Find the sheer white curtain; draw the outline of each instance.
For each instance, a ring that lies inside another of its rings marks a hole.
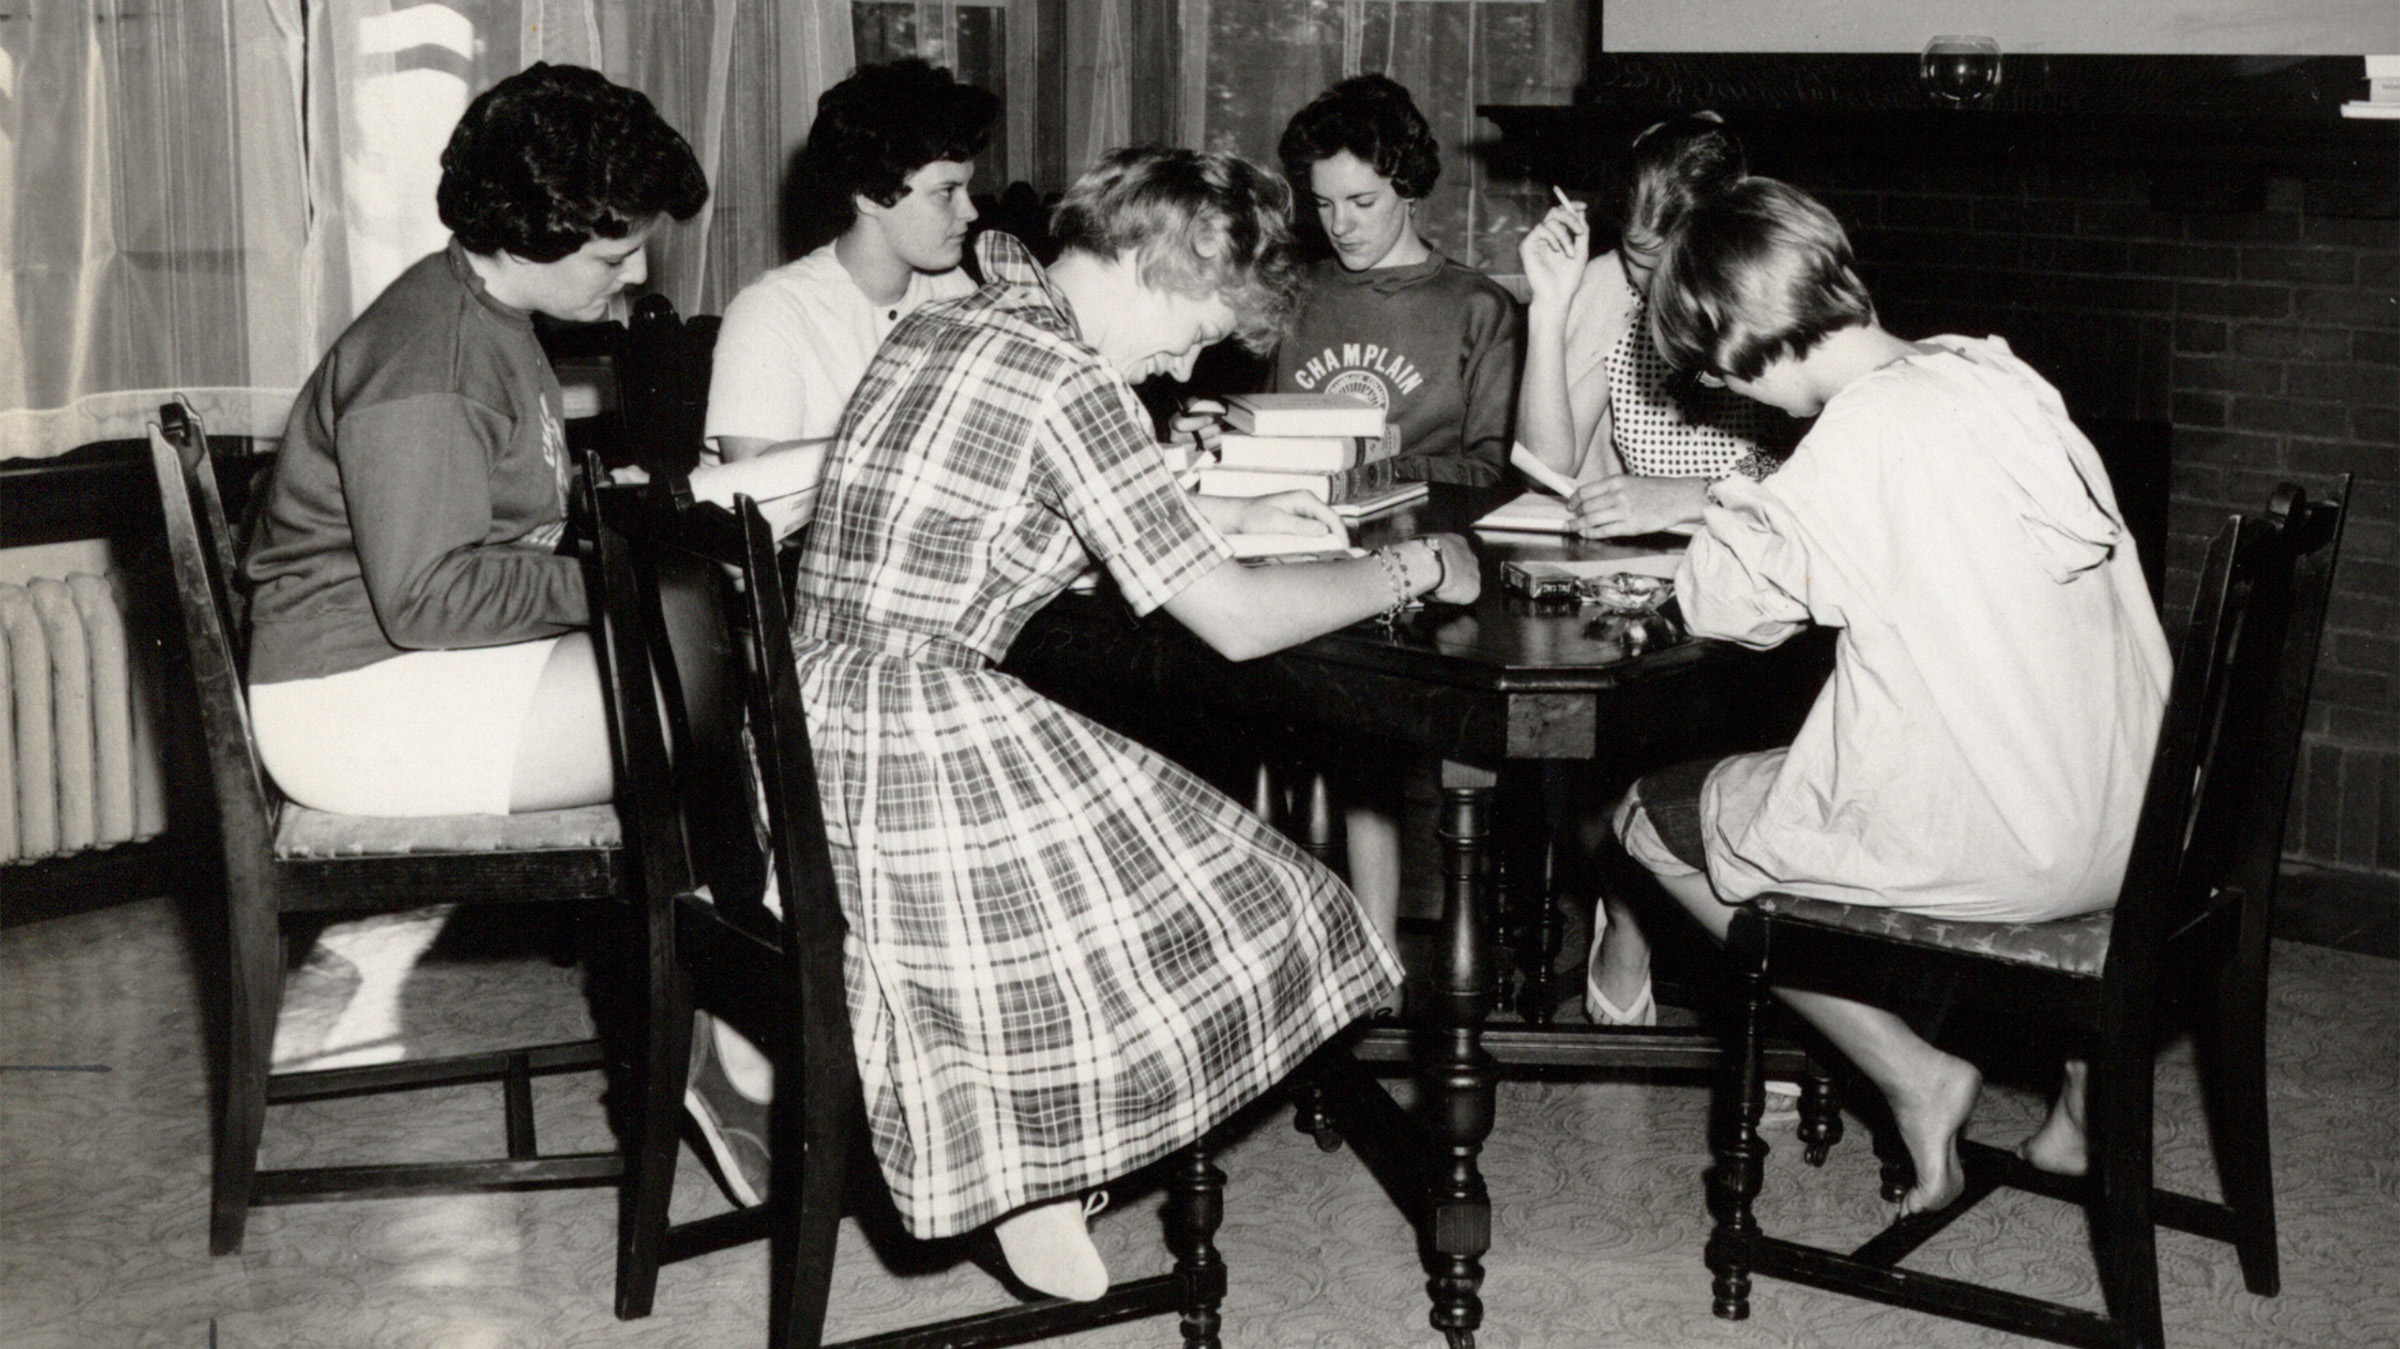
[[[847,76],[856,64],[856,34],[851,0],[777,0],[780,100],[778,182],[804,144],[815,115],[817,100],[834,84]]]
[[[94,441],[135,436],[167,391],[193,393],[214,431],[278,435],[292,394],[328,343],[401,269],[444,242],[434,200],[439,151],[472,94],[537,60],[596,66],[650,94],[700,151],[712,181],[714,219],[661,232],[658,283],[686,313],[710,307],[772,261],[782,145],[771,118],[725,116],[725,110],[777,108],[774,21],[786,12],[837,14],[846,40],[849,0],[789,0],[775,8],[732,0],[186,0],[134,7],[107,0],[46,0],[0,17],[0,457],[52,456]]]
[[[93,441],[135,436],[168,389],[192,392],[213,424],[237,433],[279,424],[292,385],[314,355],[302,300],[308,217],[302,148],[302,0],[195,0],[136,8],[91,0],[12,5],[0,22],[0,365],[0,457],[51,456]]]
[[[1516,239],[1542,208],[1540,194],[1485,182],[1481,149],[1495,133],[1474,111],[1479,103],[1565,102],[1582,67],[1584,5],[1577,0],[1183,0],[1179,118],[1184,142],[1231,150],[1271,163],[1284,126],[1301,106],[1340,78],[1364,72],[1383,72],[1408,87],[1443,147],[1443,172],[1422,216],[1430,241],[1461,262],[1498,271],[1513,271]]]
[[[1130,138],[1132,50],[1130,0],[1078,0],[1069,7],[1069,70],[1065,169],[1070,178],[1078,175],[1104,151],[1126,144]]]
[[[548,53],[547,40],[588,64],[596,44],[587,7],[569,19],[565,4],[528,0],[513,13],[495,14],[486,6],[409,0],[312,0],[309,59],[312,86],[331,95],[311,108],[308,131],[311,240],[316,290],[308,310],[318,352],[400,272],[447,240],[434,204],[441,150],[469,100],[484,88]]]

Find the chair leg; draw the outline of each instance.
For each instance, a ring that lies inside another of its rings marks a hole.
[[[2212,1143],[2225,1202],[2234,1215],[2236,1248],[2248,1292],[2260,1296],[2275,1296],[2281,1289],[2265,1074],[2265,973],[2263,955],[2256,959],[2238,958],[2218,989],[2214,1071],[2203,1078],[2214,1125]]]
[[[1758,923],[1737,916],[1728,939],[1728,954],[1738,974],[1733,1041],[1724,1057],[1724,1079],[1713,1106],[1715,1117],[1710,1133],[1714,1162],[1707,1181],[1715,1224],[1704,1255],[1712,1273],[1713,1314],[1727,1320],[1745,1319],[1749,1313],[1750,1276],[1749,1243],[1759,1235],[1753,1204],[1761,1186],[1766,1145],[1757,1128],[1763,1106],[1762,1034],[1769,996],[1763,933]]]
[[[693,1014],[687,978],[676,965],[672,941],[673,913],[660,911],[632,919],[645,925],[642,944],[631,963],[633,975],[644,983],[632,1000],[642,1020],[637,1096],[626,1144],[628,1172],[621,1186],[615,1313],[619,1319],[635,1319],[651,1314],[659,1277],[679,1149],[679,1128],[684,1087],[691,1063]]]
[[[2140,1033],[2104,1034],[2104,1039],[2136,1047],[2118,1055],[2104,1050],[2092,1068],[2087,1111],[2098,1190],[2093,1215],[2095,1253],[2101,1285],[2110,1316],[2121,1328],[2130,1349],[2157,1349],[2164,1343],[2152,1205],[2154,1064],[2145,1027]]]
[[[262,1136],[273,1043],[282,993],[283,961],[280,928],[271,898],[260,888],[234,876],[226,888],[229,990],[226,1025],[226,1057],[212,1155],[211,1252],[219,1256],[239,1251],[244,1238]]]
[[[1498,832],[1493,898],[1488,910],[1491,940],[1494,1007],[1512,1007],[1531,1024],[1547,1024],[1553,1013],[1547,970],[1540,967],[1541,909],[1548,906],[1555,860],[1544,805],[1544,785],[1537,769],[1521,767],[1504,772],[1496,789]]]
[[[1589,876],[1569,844],[1582,822],[1574,775],[1550,763],[1526,766],[1502,781],[1516,790],[1502,809],[1510,834],[1504,864],[1503,914],[1506,925],[1500,950],[1513,953],[1516,979],[1515,1006],[1520,1018],[1542,1026],[1555,1020],[1561,997],[1556,970],[1567,930],[1563,905],[1572,891],[1579,906],[1593,902]]]
[[[1915,1162],[1909,1154],[1887,1109],[1878,1109],[1878,1127],[1870,1127],[1871,1146],[1879,1162],[1879,1196],[1885,1203],[1899,1203],[1916,1184]]]
[[[1220,1349],[1221,1308],[1229,1284],[1226,1268],[1213,1239],[1222,1222],[1225,1173],[1214,1165],[1206,1140],[1183,1151],[1174,1161],[1167,1185],[1166,1236],[1174,1255],[1185,1349]]]
[[[807,1025],[782,1028],[782,1043],[776,1047],[777,1089],[770,1107],[769,1122],[769,1349],[817,1349],[822,1343],[840,1222],[845,1206],[855,1145],[864,1127],[860,1086],[849,1050],[848,1030],[838,982],[826,989],[806,974],[796,1002]],[[827,981],[839,981],[839,971],[830,971]]]
[[[1823,1166],[1832,1148],[1845,1135],[1838,1094],[1832,1079],[1821,1071],[1812,1071],[1802,1077],[1797,1135],[1803,1146],[1804,1160],[1811,1166]]]

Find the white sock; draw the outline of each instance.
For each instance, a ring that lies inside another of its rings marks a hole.
[[[771,1101],[773,1097],[774,1069],[772,1062],[743,1035],[726,1021],[712,1017],[715,1051],[728,1080],[739,1093],[753,1101]]]
[[[1077,1301],[1092,1301],[1103,1295],[1111,1284],[1107,1270],[1089,1235],[1082,1199],[1068,1198],[1018,1211],[998,1221],[994,1230],[1011,1271],[1025,1284],[1047,1295]]]

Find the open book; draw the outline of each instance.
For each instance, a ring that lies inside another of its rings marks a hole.
[[[1478,519],[1472,527],[1478,530],[1559,534],[1572,532],[1571,515],[1567,502],[1578,486],[1571,478],[1547,466],[1521,442],[1511,447],[1510,462],[1542,489],[1525,493]]]
[[[1539,491],[1529,491],[1477,519],[1472,526],[1475,530],[1551,534],[1566,534],[1572,532],[1572,518],[1567,502],[1560,497]]]

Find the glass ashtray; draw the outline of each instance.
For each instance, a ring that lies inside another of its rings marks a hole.
[[[1583,598],[1613,613],[1628,614],[1656,613],[1674,594],[1674,582],[1670,579],[1626,572],[1584,578],[1577,586]]]

